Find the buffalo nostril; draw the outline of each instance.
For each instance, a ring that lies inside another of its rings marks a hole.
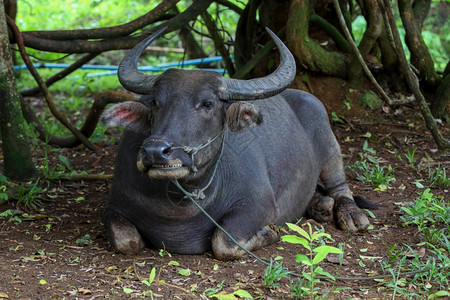
[[[152,160],[157,160],[160,158],[168,158],[172,151],[172,145],[169,143],[165,141],[161,140],[155,140],[151,139],[153,140],[146,141],[143,146],[145,152],[148,158]]]

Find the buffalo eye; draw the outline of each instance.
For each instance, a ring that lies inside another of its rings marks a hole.
[[[209,100],[206,100],[202,102],[201,107],[202,108],[207,110],[211,110],[214,106],[214,105],[213,101]]]

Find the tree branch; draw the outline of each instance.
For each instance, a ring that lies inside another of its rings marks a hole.
[[[166,33],[180,29],[208,8],[213,1],[211,0],[197,0],[182,13],[161,24],[156,26],[149,30],[135,37],[117,37],[98,41],[76,40],[58,40],[41,38],[33,34],[25,34],[23,38],[25,46],[35,49],[44,51],[62,53],[84,53],[103,52],[111,50],[125,49],[129,49],[133,47],[138,43],[156,31],[163,27],[167,27]]]
[[[106,106],[111,103],[117,103],[127,101],[134,101],[136,98],[129,93],[118,91],[106,91],[96,95],[96,96],[83,125],[80,131],[82,134],[88,138],[92,135],[97,125],[100,116]],[[29,124],[34,124],[34,128],[38,134],[38,138],[42,141],[51,145],[66,148],[70,148],[75,147],[81,144],[81,141],[75,136],[62,137],[53,135],[47,131],[33,112],[31,108],[25,100],[21,96],[21,104],[24,117]]]
[[[401,43],[400,36],[398,31],[390,4],[389,0],[384,0],[384,9],[387,14],[388,19],[389,23],[390,29],[392,33],[399,57],[400,65],[401,68],[406,75],[406,80],[409,87],[411,91],[414,95],[418,103],[423,116],[427,127],[430,131],[439,149],[443,150],[449,148],[450,148],[450,140],[445,139],[439,131],[435,120],[432,115],[424,97],[420,90],[420,88],[418,80],[414,73],[411,69],[407,61],[406,56]]]
[[[152,10],[136,19],[122,25],[100,28],[73,30],[62,30],[40,31],[26,31],[22,32],[25,41],[27,36],[31,36],[43,39],[68,41],[66,40],[95,39],[102,39],[115,38],[129,35],[137,30],[149,25],[167,18],[164,14],[174,6],[180,0],[165,0]]]
[[[14,22],[11,18],[7,17],[8,24],[14,33],[22,58],[30,72],[41,88],[44,94],[45,100],[50,110],[57,120],[72,132],[85,146],[94,151],[98,148],[95,146],[80,132],[61,114],[59,112],[53,102],[52,97],[45,83],[31,62],[26,52],[22,37],[19,30]]]
[[[367,66],[359,50],[352,37],[346,24],[339,5],[338,0],[333,0],[334,5],[337,13],[338,18],[343,30],[345,35],[351,46],[354,54],[360,63],[365,73],[368,77],[370,81],[381,95],[385,102],[391,105],[394,104],[405,104],[398,101],[392,101],[378,83]]]
[[[213,41],[216,49],[221,55],[226,68],[229,75],[231,78],[235,72],[234,66],[229,53],[221,37],[213,20],[207,11],[204,11],[201,16],[205,23],[207,29],[210,34]]]
[[[47,87],[50,87],[51,85],[67,76],[79,68],[83,65],[87,63],[101,53],[91,53],[84,56],[65,69],[50,77],[45,83]],[[21,95],[25,97],[34,95],[40,92],[41,92],[41,88],[38,86],[20,92]]]

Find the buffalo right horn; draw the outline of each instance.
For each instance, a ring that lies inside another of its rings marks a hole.
[[[278,48],[280,53],[280,64],[274,72],[264,77],[246,80],[240,80],[222,77],[221,82],[222,84],[219,89],[219,98],[223,100],[253,100],[267,98],[278,94],[287,88],[294,80],[296,73],[295,59],[287,47],[268,27],[266,29]]]
[[[149,45],[165,31],[167,27],[164,27],[142,41],[129,51],[120,64],[118,70],[118,76],[119,80],[123,87],[130,91],[140,94],[146,94],[152,89],[154,81],[159,75],[148,75],[138,70],[137,63],[139,57],[142,53],[147,47]]]

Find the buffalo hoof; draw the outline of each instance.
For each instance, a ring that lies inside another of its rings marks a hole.
[[[231,241],[220,229],[216,229],[215,233],[212,240],[212,246],[215,257],[220,260],[224,261],[235,260],[240,258],[247,252]],[[236,241],[242,246],[249,251],[253,251],[259,249],[264,246],[269,245],[279,240],[279,234],[274,230],[266,226],[259,230],[252,238],[247,241],[241,240]]]
[[[109,227],[108,233],[108,237],[115,250],[124,254],[136,254],[142,251],[145,246],[145,244],[141,236],[134,225],[122,217],[119,218],[110,222]]]
[[[307,213],[309,217],[320,223],[327,223],[333,220],[333,216],[334,200],[333,198],[327,196],[323,196],[317,193],[316,196],[312,200],[308,207]]]
[[[351,232],[366,230],[370,223],[366,215],[356,204],[354,200],[346,197],[342,197],[336,200],[335,210],[336,214],[336,219],[338,224],[341,229]]]

